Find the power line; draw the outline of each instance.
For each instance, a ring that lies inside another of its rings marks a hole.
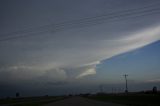
[[[0,41],[5,41],[13,39],[17,39],[18,38],[32,36],[39,33],[42,33],[50,31],[54,30],[53,31],[53,32],[65,30],[69,29],[85,27],[91,26],[104,23],[106,21],[116,21],[128,18],[136,17],[146,15],[155,13],[159,13],[160,8],[150,8],[154,5],[151,6],[147,6],[139,8],[126,10],[121,11],[117,12],[113,12],[111,13],[98,16],[85,18],[77,20],[75,20],[64,22],[57,24],[51,24],[43,26],[38,27],[36,28],[32,28],[24,30],[12,32],[12,33],[5,34],[2,36],[8,36],[0,39]],[[13,36],[14,35],[16,36]]]
[[[46,30],[42,29],[43,30],[38,29],[40,30],[39,32],[31,31],[25,32],[27,31],[20,31],[15,33],[11,33],[7,35],[11,35],[6,37],[8,38],[6,38],[0,39],[0,41],[5,41],[13,39],[21,38],[22,37],[26,37],[24,36],[29,37],[25,35],[32,34],[41,33],[51,31],[53,28],[54,30],[54,32],[64,30],[82,27],[86,27],[95,25],[100,24],[104,21],[107,20],[116,21],[121,20],[123,19],[119,19],[123,17],[121,16],[130,15],[134,15],[130,13],[131,14],[122,14],[119,16],[110,17],[104,20],[97,20],[97,19],[90,22],[89,21],[86,23],[82,22],[84,23],[79,23],[79,26],[74,26],[78,24],[69,24],[72,25],[67,27],[69,28],[66,28],[66,25],[60,26],[54,28],[54,26],[51,30],[50,28]],[[131,18],[140,16],[149,15],[147,14],[152,14],[152,12],[148,13],[138,14],[135,16],[128,16],[124,19]],[[157,12],[159,13],[160,11],[152,11],[156,13]],[[98,21],[94,23],[93,22],[93,21]],[[11,36],[12,35],[18,35],[16,36]],[[20,34],[22,35],[19,35]]]

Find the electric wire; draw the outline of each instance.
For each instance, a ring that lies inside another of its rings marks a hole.
[[[155,3],[154,5],[150,5],[148,6],[132,9],[125,10],[116,12],[112,12],[107,14],[100,15],[93,17],[88,17],[76,20],[73,20],[60,23],[56,24],[51,24],[38,27],[34,28],[30,28],[25,30],[17,31],[11,33],[5,34],[3,34],[4,38],[0,38],[0,42],[18,38],[31,36],[35,35],[39,35],[39,33],[52,32],[54,32],[66,30],[76,28],[81,28],[95,25],[105,23],[103,22],[107,22],[112,21],[112,22],[121,20],[129,18],[137,17],[152,14],[159,13],[160,8],[158,7],[155,8]],[[156,4],[157,6],[158,4],[158,3]],[[154,6],[154,9],[153,7]]]

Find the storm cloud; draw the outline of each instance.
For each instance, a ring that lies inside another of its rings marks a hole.
[[[39,30],[36,36],[31,36],[35,33],[19,33],[22,34],[30,35],[25,37],[0,42],[0,83],[14,84],[28,82],[32,81],[36,83],[43,83],[57,85],[65,84],[69,82],[80,80],[84,77],[91,75],[96,75],[97,71],[96,70],[96,66],[104,60],[109,59],[120,54],[132,51],[150,44],[159,40],[160,40],[160,26],[159,19],[160,15],[156,14],[152,16],[143,16],[120,21],[113,22],[107,21],[97,25],[93,25],[86,27],[70,28],[66,30],[54,31],[54,27],[46,27],[50,29],[46,31],[44,30],[43,34]],[[45,1],[38,1],[38,5],[36,1],[28,1],[23,2],[19,0],[15,0],[13,4],[8,2],[3,2],[4,5],[2,11],[3,17],[1,21],[3,24],[1,31],[1,38],[5,38],[5,33],[11,33],[17,30],[22,31],[32,25],[35,27],[40,25],[44,25],[50,23],[59,23],[68,20],[83,18],[90,16],[94,16],[100,14],[110,11],[116,11],[119,9],[125,9],[130,7],[123,7],[122,3],[126,3],[132,7],[137,7],[141,5],[145,5],[145,2],[135,2],[135,4],[130,3],[124,0],[113,2],[110,0],[107,1],[103,0],[99,1],[93,0],[90,6],[90,0],[80,1],[76,0],[76,2],[72,0],[69,2],[64,0],[47,1],[45,5],[43,2]],[[147,20],[153,20],[152,23]],[[109,7],[112,3],[113,7]],[[106,9],[108,5],[109,9],[105,10]],[[15,34],[10,35],[15,37]]]

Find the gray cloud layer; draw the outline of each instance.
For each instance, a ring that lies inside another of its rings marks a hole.
[[[35,41],[31,42],[26,41],[20,42],[22,41],[13,42],[13,45],[8,45],[12,49],[17,51],[12,51],[13,54],[10,54],[11,50],[5,47],[2,53],[6,53],[3,55],[1,55],[1,59],[7,60],[6,59],[7,56],[10,60],[10,58],[14,58],[5,65],[7,66],[1,66],[1,75],[4,75],[9,77],[7,78],[13,81],[17,79],[21,81],[23,80],[21,79],[28,79],[41,76],[55,80],[59,80],[64,79],[67,77],[65,73],[66,68],[67,69],[74,69],[73,71],[81,70],[82,73],[78,73],[80,74],[74,77],[78,78],[91,74],[95,74],[96,72],[95,70],[96,64],[99,64],[99,62],[105,59],[107,59],[119,54],[127,52],[139,48],[156,41],[160,39],[160,26],[154,26],[149,28],[148,28],[135,32],[130,35],[120,36],[120,35],[116,38],[111,40],[106,38],[102,40],[95,40],[97,39],[91,40],[85,39],[85,35],[81,35],[80,39],[75,38],[69,39],[68,38],[72,38],[67,35],[67,39],[63,39],[62,35],[58,39],[58,35],[56,39],[44,39],[43,43],[41,42],[36,42],[37,46],[32,48],[30,45],[34,45]],[[21,42],[21,45],[18,43]],[[18,49],[21,48],[23,49]]]
[[[159,24],[160,15],[155,14],[151,16],[143,16],[120,21],[113,22],[108,22],[94,26],[71,29],[66,30],[54,33],[54,31],[50,30],[47,32],[41,33],[37,36],[33,36],[21,38],[3,42],[0,42],[0,83],[6,83],[10,84],[28,82],[32,81],[36,83],[40,82],[54,84],[64,84],[68,81],[79,80],[83,77],[96,74],[96,65],[99,64],[103,60],[108,59],[114,56],[134,50],[152,43],[156,41],[160,40],[160,22]],[[120,2],[111,2],[111,0],[107,2],[105,0],[99,1],[93,0],[90,6],[90,0],[85,1],[85,3],[78,0],[72,4],[68,2],[67,4],[56,1],[50,4],[51,1],[48,2],[46,6],[43,4],[29,3],[25,4],[19,1],[13,3],[13,4],[5,2],[5,5],[10,5],[2,9],[3,15],[2,22],[3,24],[1,34],[4,38],[3,33],[10,32],[17,30],[21,30],[32,25],[34,26],[56,22],[75,19],[75,18],[80,17],[92,16],[96,14],[100,14],[110,10],[115,11],[119,9],[124,9],[130,7],[123,7],[122,3],[126,3],[132,7],[136,7],[144,4],[148,2],[135,2],[135,5],[133,5],[127,1],[123,0]],[[106,6],[109,6],[109,9],[105,11]],[[110,7],[111,4],[113,4],[113,8]],[[46,8],[41,8],[42,5]],[[23,10],[17,10],[21,8]]]

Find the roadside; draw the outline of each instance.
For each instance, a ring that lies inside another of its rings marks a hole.
[[[154,94],[136,94],[132,93],[134,94],[100,94],[87,96],[87,98],[94,100],[106,102],[115,103],[127,105],[132,106],[160,106],[160,95],[156,94],[158,95]]]
[[[57,101],[65,99],[67,97],[61,96],[56,96],[58,97],[54,96],[46,96],[42,97],[33,97],[19,98],[13,98],[1,99],[0,102],[0,106],[41,106],[41,105]]]

